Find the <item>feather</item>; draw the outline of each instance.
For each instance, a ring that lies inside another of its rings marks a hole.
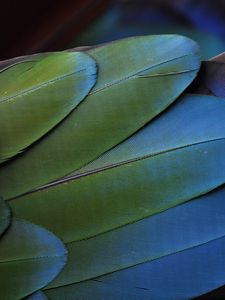
[[[95,300],[112,300],[116,299],[143,300],[156,300],[160,299],[167,300],[188,300],[220,286],[225,283],[225,263],[224,259],[225,247],[225,237],[223,237],[204,244],[149,262],[142,264],[90,280],[79,283],[58,288],[49,289],[45,291],[50,300],[82,299],[89,300],[93,299],[93,294]]]
[[[190,86],[189,85],[188,91],[192,93],[204,94],[213,95],[225,98],[225,87],[224,89],[225,83],[225,53],[223,53],[219,55],[214,57],[207,61],[203,61],[202,64],[200,71],[198,75]]]
[[[11,216],[10,209],[8,205],[4,200],[0,198],[0,236],[1,236],[3,232],[7,229],[10,223]]]
[[[204,83],[210,92],[214,95],[225,98],[225,63],[221,63],[210,61],[205,63],[204,68],[205,72],[205,76]]]
[[[219,55],[215,56],[209,60],[221,63],[224,63],[225,61],[225,52],[221,53]]]
[[[224,300],[225,291],[225,287],[224,285],[218,288],[208,292],[209,293],[205,293],[197,297],[193,298],[193,300],[218,300],[216,299],[220,300]]]
[[[37,291],[39,292],[36,292],[33,294],[23,299],[24,300],[48,300],[47,296],[41,291]]]
[[[190,248],[210,241],[221,237],[225,235],[225,220],[224,216],[225,206],[225,189],[224,187],[187,203],[161,213],[98,236],[78,242],[68,243],[67,247],[69,255],[67,264],[59,276],[46,287],[47,289],[79,282],[130,267]]]
[[[171,104],[183,91],[195,77],[199,68],[198,48],[195,43],[184,37],[172,35],[148,36],[126,39],[87,51],[96,61],[99,68],[97,84],[87,98],[58,126],[36,144],[15,160],[4,165],[0,170],[0,182],[1,196],[5,198],[13,197],[66,175],[88,163],[132,134]]]
[[[204,61],[202,65],[201,71],[193,84],[192,88],[192,90],[190,86],[190,91],[196,93],[201,93],[214,95],[216,96],[225,98],[225,63],[214,61]]]
[[[0,264],[1,284],[1,300],[15,300],[20,299],[34,292],[43,287],[47,284],[60,272],[66,261],[67,252],[63,244],[56,236],[44,229],[36,225],[20,220],[13,220],[12,224],[6,234],[0,239]]]
[[[73,53],[61,52],[46,55],[9,66],[1,70],[0,75],[0,159],[1,162],[17,154],[37,140],[60,122],[83,100],[95,83],[95,78],[96,68],[94,60],[84,53],[76,52]]]
[[[42,187],[20,197],[12,199],[9,202],[15,216],[23,218],[46,227],[62,238],[66,242],[70,242],[85,239],[135,221],[162,211],[212,190],[225,182],[225,161],[224,157],[225,135],[225,102],[218,98],[210,96],[187,95],[182,98],[168,110],[130,138],[104,155],[90,165],[85,168],[86,172],[71,176]],[[66,216],[63,221],[62,227],[62,216]]]

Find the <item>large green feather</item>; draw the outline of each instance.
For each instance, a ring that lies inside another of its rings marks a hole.
[[[77,52],[71,53],[63,52],[50,54],[15,64],[0,71],[0,162],[15,155],[38,139],[51,129],[73,110],[89,92],[95,81],[96,75],[96,68],[94,60],[86,54]]]
[[[6,230],[10,223],[10,209],[8,205],[5,201],[0,198],[0,235]]]
[[[30,294],[43,287],[47,284],[60,272],[66,261],[67,252],[61,241],[51,233],[44,229],[36,225],[20,220],[14,220],[7,232],[0,240],[0,264],[1,300],[18,300]]]
[[[184,37],[172,35],[150,36],[126,39],[87,51],[97,62],[99,69],[97,84],[89,95],[76,110],[48,135],[15,160],[8,163],[0,169],[0,184],[1,196],[8,198],[20,194],[70,173],[94,159],[129,136],[158,114],[176,99],[194,78],[199,68],[198,48],[195,43]]]
[[[43,187],[18,198],[13,199],[9,202],[15,215],[46,227],[53,231],[66,242],[70,242],[90,237],[138,220],[159,212],[209,191],[225,182],[225,160],[224,156],[225,138],[225,102],[219,98],[207,96],[197,96],[191,95],[182,97],[179,101],[158,118],[122,144],[107,153],[95,163],[90,172],[72,176]]]
[[[187,203],[168,210],[160,214],[150,217],[98,236],[78,242],[68,243],[67,246],[69,254],[68,262],[62,272],[54,281],[49,284],[47,288],[55,287],[82,281],[129,267],[159,258],[163,256],[187,249],[221,237],[225,235],[225,220],[224,216],[225,206],[225,188],[222,188]]]

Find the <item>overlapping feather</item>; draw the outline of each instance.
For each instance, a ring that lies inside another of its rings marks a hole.
[[[0,240],[0,263],[1,285],[1,300],[9,300],[20,299],[32,293],[45,286],[61,271],[66,262],[67,252],[62,242],[55,236],[47,230],[36,225],[22,220],[14,220],[7,232]]]
[[[168,300],[171,299],[176,300],[191,299],[208,291],[216,288],[224,283],[225,279],[225,264],[224,260],[225,246],[225,239],[224,237],[190,249],[176,253],[148,263],[139,265],[114,273],[96,278],[96,279],[60,288],[51,289],[46,291],[46,295],[52,300],[81,299],[90,300],[88,299],[102,300],[107,299],[112,300],[116,299],[147,300],[151,299],[155,300],[162,299]]]
[[[2,233],[6,230],[10,223],[10,218],[11,216],[10,209],[6,202],[0,198],[0,237]]]
[[[183,37],[166,35],[128,39],[84,51],[98,63],[98,82],[88,96],[73,111],[48,133],[11,161],[6,162],[0,166],[0,196],[6,200],[12,209],[13,221],[4,226],[5,203],[0,201],[0,229],[10,226],[0,240],[0,265],[4,289],[0,292],[4,299],[19,299],[30,294],[27,299],[65,300],[70,299],[100,300],[109,299],[190,299],[225,284],[224,254],[225,250],[224,187],[211,191],[225,182],[225,161],[224,157],[225,141],[225,103],[223,98],[203,95],[184,95],[174,102],[196,75],[199,67],[198,49],[193,42]],[[0,64],[0,68],[11,70],[10,62]],[[67,253],[65,246],[68,250],[68,262],[60,274]],[[23,65],[24,57],[15,61],[15,65]],[[64,241],[65,247],[60,240],[46,229],[50,230]],[[43,54],[43,62],[49,58],[53,55]],[[41,60],[42,54],[33,56],[34,60]],[[198,90],[192,87],[193,92]],[[44,288],[43,292],[37,290]]]
[[[91,89],[95,82],[96,74],[96,66],[94,60],[86,54],[77,52],[71,53],[63,52],[46,55],[41,55],[37,58],[16,63],[1,70],[0,83],[0,162],[5,160],[17,154],[37,140],[60,122],[81,102]]]
[[[197,45],[189,39],[174,35],[151,36],[126,39],[87,51],[96,61],[99,69],[97,83],[86,99],[57,127],[27,151],[15,160],[4,165],[0,170],[0,183],[1,195],[4,199],[13,197],[66,175],[88,163],[129,136],[152,119],[172,103],[192,81],[196,75],[199,68],[199,55]]]
[[[15,216],[23,218],[46,227],[58,235],[66,242],[81,240],[116,228],[154,214],[196,197],[209,191],[225,182],[224,154],[225,136],[225,123],[223,122],[225,114],[225,103],[216,97],[194,96],[184,96],[160,117],[151,122],[145,127],[123,143],[111,150],[76,174],[37,189],[27,194],[9,201],[11,207]],[[67,216],[62,227],[61,222],[62,216]],[[32,207],[36,207],[35,212]],[[207,114],[207,118],[203,117]]]
[[[54,288],[83,281],[97,277],[104,274],[114,272],[158,259],[168,255],[194,247],[225,236],[225,220],[224,216],[225,204],[225,189],[221,188],[217,190],[177,207],[120,228],[79,242],[66,243],[69,254],[68,262],[61,274],[46,287],[48,289]],[[212,218],[214,222],[209,222]]]

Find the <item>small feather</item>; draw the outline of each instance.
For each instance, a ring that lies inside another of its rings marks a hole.
[[[95,78],[96,68],[94,60],[86,54],[77,52],[71,53],[63,52],[45,55],[22,62],[19,62],[4,68],[0,72],[0,162],[5,161],[23,150],[44,135],[66,117],[84,98],[88,93],[95,82]]]
[[[65,264],[67,256],[67,252],[63,244],[58,238],[48,231],[36,225],[20,220],[13,220],[12,224],[8,230],[0,240],[0,264],[1,284],[1,294],[4,298],[1,297],[2,300],[15,300],[20,299],[28,295],[33,293],[43,287],[56,277]]]

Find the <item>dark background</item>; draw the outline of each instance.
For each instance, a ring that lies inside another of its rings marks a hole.
[[[37,52],[62,50],[71,47],[91,45],[133,35],[168,33],[176,33],[188,36],[196,40],[201,46],[204,59],[209,58],[221,52],[225,51],[225,0],[112,0],[44,0],[34,1],[21,0],[7,1],[1,0],[0,11],[1,44],[0,51],[0,60]]]

